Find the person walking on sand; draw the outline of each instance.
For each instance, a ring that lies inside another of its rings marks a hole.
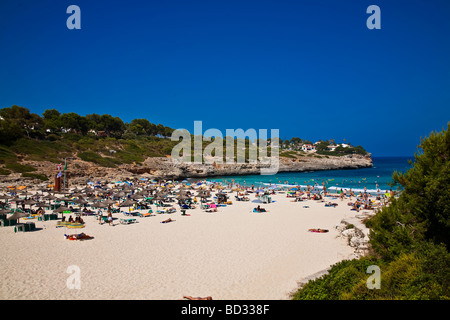
[[[113,225],[113,221],[112,214],[110,211],[107,216],[108,223],[110,226]]]
[[[100,224],[102,224],[103,218],[102,219],[103,215],[102,217],[102,212],[99,208],[97,216],[98,216],[99,225]]]

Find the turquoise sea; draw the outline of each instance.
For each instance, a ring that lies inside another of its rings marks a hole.
[[[322,183],[324,183],[330,191],[344,189],[351,189],[357,192],[363,191],[366,186],[368,192],[375,192],[379,189],[385,191],[393,188],[387,184],[392,181],[392,175],[394,171],[404,172],[410,168],[408,160],[414,160],[414,157],[373,157],[373,168],[341,170],[332,170],[308,172],[283,172],[273,175],[255,175],[235,176],[213,177],[205,180],[227,183],[233,182],[239,184],[248,186],[252,185],[262,187],[266,187],[270,185],[289,186],[298,186],[305,187],[308,185],[313,186],[315,185],[322,190]]]

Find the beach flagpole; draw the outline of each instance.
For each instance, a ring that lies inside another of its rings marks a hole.
[[[65,158],[65,166],[63,170],[64,172],[64,191],[66,191],[66,178],[67,162],[67,158]]]

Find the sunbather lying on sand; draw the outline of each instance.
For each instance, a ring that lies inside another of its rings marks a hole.
[[[262,208],[258,205],[257,208],[254,208],[254,212],[268,212],[266,209]]]
[[[307,230],[310,232],[323,233],[325,233],[329,231],[326,229],[322,229],[318,228],[316,229],[311,229]]]
[[[166,223],[171,222],[176,220],[172,220],[171,218],[168,219],[160,222],[162,223]]]
[[[329,202],[325,204],[325,207],[335,207],[339,205],[337,203],[333,203]]]
[[[84,233],[79,233],[81,234],[64,235],[66,239],[73,240],[78,240],[91,239],[92,237],[87,235]]]
[[[191,300],[212,300],[212,297],[211,296],[205,297],[197,297],[187,296],[183,296],[184,299]]]

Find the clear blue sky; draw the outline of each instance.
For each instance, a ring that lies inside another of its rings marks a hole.
[[[247,1],[243,0],[177,1],[122,1],[80,0],[24,1],[9,0],[0,2],[0,108],[20,105],[40,115],[46,109],[55,108],[62,112],[109,114],[121,117],[126,123],[135,118],[143,118],[175,128],[185,128],[192,131],[194,120],[203,120],[203,128],[234,129],[279,129],[283,139],[296,136],[314,141],[334,138],[338,143],[345,139],[355,145],[362,145],[375,156],[413,155],[420,140],[434,130],[442,130],[450,119],[450,1],[346,0]],[[370,30],[366,27],[367,7],[376,3],[381,9],[381,30]],[[81,8],[81,30],[68,30],[66,8],[73,3]]]

